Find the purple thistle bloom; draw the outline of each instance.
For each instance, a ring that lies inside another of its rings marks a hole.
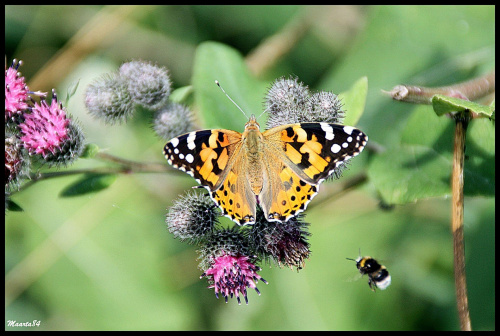
[[[25,82],[24,77],[21,77],[19,72],[17,71],[19,67],[22,63],[14,60],[11,66],[5,70],[5,121],[13,117],[14,115],[22,113],[22,111],[26,110],[29,106],[27,102],[29,98],[28,94],[29,90]]]
[[[249,261],[250,258],[246,256],[241,256],[235,257],[224,253],[223,256],[215,257],[212,266],[207,271],[203,273],[201,277],[205,277],[209,278],[210,286],[207,288],[215,288],[215,294],[218,299],[221,292],[227,304],[229,296],[230,298],[236,296],[239,305],[241,303],[239,295],[242,294],[247,305],[248,304],[247,287],[255,289],[260,296],[260,293],[255,283],[259,280],[267,284],[266,280],[256,273],[256,272],[262,269]]]
[[[24,115],[25,121],[19,125],[22,135],[21,140],[30,154],[40,154],[45,157],[50,153],[54,154],[68,137],[68,127],[70,120],[66,118],[66,114],[61,105],[58,103],[56,98],[53,98],[50,106],[43,99],[40,104],[35,103],[31,113]]]

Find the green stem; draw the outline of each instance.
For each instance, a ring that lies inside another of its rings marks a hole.
[[[122,158],[105,153],[99,152],[94,158],[117,164],[118,166],[101,167],[97,168],[79,169],[72,170],[51,172],[35,173],[30,176],[30,181],[21,186],[20,191],[26,189],[38,181],[54,178],[82,174],[120,174],[143,173],[164,173],[181,172],[176,170],[165,164],[153,163],[144,163],[127,160]]]

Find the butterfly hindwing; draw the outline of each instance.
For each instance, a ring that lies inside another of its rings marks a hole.
[[[220,207],[224,215],[230,218],[241,226],[255,221],[256,213],[256,197],[251,188],[245,169],[246,165],[244,162],[246,158],[244,156],[240,156],[235,159],[221,186],[210,194],[212,198]]]
[[[294,216],[305,209],[309,201],[313,198],[317,191],[316,186],[307,183],[301,180],[297,174],[289,167],[285,165],[282,160],[270,160],[270,167],[268,175],[268,179],[264,185],[259,196],[259,201],[267,220],[272,221],[285,221]]]

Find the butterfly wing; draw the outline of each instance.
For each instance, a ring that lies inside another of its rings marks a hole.
[[[164,146],[164,153],[169,163],[174,167],[184,171],[195,179],[199,184],[208,189],[212,198],[221,209],[224,215],[241,225],[255,221],[256,198],[251,189],[245,171],[245,157],[239,154],[241,150],[241,134],[234,131],[218,129],[220,130],[207,130],[197,131],[182,135],[171,140]]]
[[[334,171],[340,164],[357,155],[362,151],[367,142],[367,136],[359,130],[349,126],[323,123],[297,123],[273,128],[264,132],[265,146],[265,156],[275,157],[268,161],[268,171],[262,191],[259,196],[260,203],[268,220],[287,220],[300,212],[305,210],[308,204],[317,193],[320,183]]]
[[[228,130],[202,130],[188,133],[172,139],[164,146],[164,154],[169,164],[176,168],[185,172],[196,179],[198,183],[212,192],[219,188],[224,180],[230,169],[235,152],[238,152],[241,146],[241,134],[237,132]]]
[[[230,169],[220,187],[211,193],[211,196],[217,204],[221,207],[223,214],[231,219],[240,225],[250,224],[254,222],[256,217],[256,196],[252,191],[245,167],[248,167],[246,162],[247,158],[243,155],[236,155]]]
[[[279,152],[282,154],[284,162],[306,182],[313,184],[319,184],[335,170],[340,164],[361,153],[369,139],[362,131],[350,126],[322,123],[301,123],[299,124],[285,125],[271,129],[265,132],[263,136],[278,138],[282,150]]]
[[[309,201],[314,197],[317,192],[317,186],[309,184],[301,180],[299,176],[288,166],[279,157],[275,152],[266,152],[265,156],[269,158],[264,180],[263,187],[258,197],[264,214],[268,221],[285,221],[294,216],[305,209]]]

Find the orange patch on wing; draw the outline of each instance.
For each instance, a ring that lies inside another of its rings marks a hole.
[[[224,149],[221,153],[217,160],[217,163],[220,169],[223,170],[226,166],[228,162],[229,158],[227,149]]]
[[[297,164],[301,162],[302,158],[302,154],[299,153],[293,146],[288,143],[286,145],[285,151],[287,155],[293,163]]]

